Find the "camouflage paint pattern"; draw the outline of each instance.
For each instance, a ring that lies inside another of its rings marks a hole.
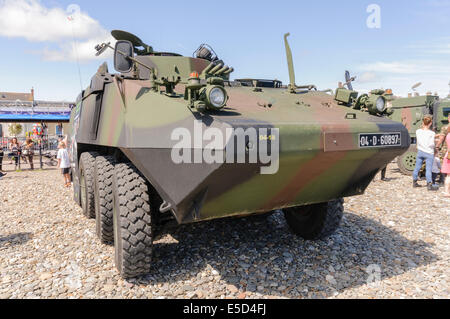
[[[179,224],[231,216],[266,212],[282,208],[320,203],[344,197],[362,194],[380,169],[410,147],[410,135],[401,123],[338,105],[333,96],[322,92],[310,91],[293,94],[282,88],[264,88],[259,90],[249,87],[224,85],[229,97],[226,107],[222,111],[204,112],[191,108],[183,97],[185,82],[191,72],[201,73],[210,62],[188,57],[138,57],[148,62],[159,77],[182,78],[175,88],[178,95],[168,96],[160,86],[156,92],[154,82],[149,79],[137,79],[101,72],[94,77],[90,87],[82,94],[72,115],[72,123],[76,124],[72,137],[75,146],[73,155],[75,168],[82,152],[121,150],[149,181],[171,208]],[[214,127],[225,133],[226,128],[278,128],[280,148],[278,173],[271,175],[260,175],[261,163],[251,164],[175,164],[171,158],[171,152],[177,141],[171,140],[171,134],[175,128],[186,128],[192,132],[195,120],[200,121],[204,129]],[[368,148],[360,147],[360,134],[401,132],[401,146]]]
[[[436,122],[437,120],[438,127],[441,127],[437,135],[438,143],[441,143],[439,150],[439,156],[442,161],[448,152],[447,145],[445,142],[445,139],[448,133],[448,128],[450,124],[448,119],[450,114],[450,99],[446,99],[441,102],[438,114],[436,117]]]

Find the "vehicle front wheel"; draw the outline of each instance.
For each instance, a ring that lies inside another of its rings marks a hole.
[[[338,229],[343,216],[344,208],[343,204],[344,202],[342,198],[338,200],[335,200],[325,203],[289,208],[283,210],[288,225],[295,234],[307,240],[316,240],[323,239],[330,236]]]
[[[115,263],[121,275],[125,278],[131,278],[149,273],[152,259],[153,242],[152,213],[150,203],[150,188],[146,180],[132,164],[117,164],[115,168],[113,191],[114,194],[113,205],[114,239],[115,255]]]

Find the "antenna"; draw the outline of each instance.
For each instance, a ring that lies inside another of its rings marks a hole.
[[[288,86],[290,93],[297,93],[296,89],[305,89],[309,91],[313,90],[317,91],[317,87],[316,86],[312,84],[308,85],[297,86],[295,83],[295,74],[293,60],[292,56],[292,52],[288,42],[287,37],[290,36],[290,33],[286,33],[284,36],[287,60],[289,71],[290,83]]]
[[[352,82],[356,80],[356,76],[354,77],[350,77],[350,73],[349,71],[345,71],[345,81],[344,86],[347,85],[348,89],[352,91],[353,91],[353,89]]]
[[[450,82],[448,83],[449,87],[449,93],[447,97],[449,100],[450,98]]]
[[[289,72],[289,76],[290,80],[289,88],[291,91],[295,91],[296,86],[295,81],[295,74],[293,60],[292,56],[292,52],[289,44],[287,38],[288,37],[290,36],[290,33],[286,33],[284,36],[285,45],[286,51],[287,60]]]
[[[69,16],[68,18],[69,22],[71,25],[72,36],[74,49],[77,63],[79,78],[81,91],[83,91],[83,87],[82,80],[80,64],[77,46],[75,38],[73,23],[75,19],[73,16]]]
[[[412,90],[415,91],[416,91],[416,89],[422,85],[422,82],[420,82],[416,83],[416,84],[412,86]]]

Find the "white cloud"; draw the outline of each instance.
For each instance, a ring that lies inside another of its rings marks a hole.
[[[94,59],[100,59],[104,60],[106,57],[111,55],[112,51],[107,51],[100,57],[95,57],[95,46],[100,43],[105,41],[105,38],[98,37],[100,38],[87,40],[85,41],[67,42],[60,44],[58,49],[54,49],[44,48],[43,50],[36,52],[41,55],[44,60],[49,61],[75,61],[77,58],[81,61],[86,61]],[[113,41],[111,38],[107,41]]]
[[[387,88],[393,89],[395,95],[402,96],[406,96],[413,91],[411,87],[416,83],[422,82],[422,85],[416,90],[422,94],[424,94],[429,91],[433,93],[437,92],[442,97],[447,97],[449,90],[448,84],[449,76],[414,75],[406,76],[391,74],[389,75],[385,75],[382,79],[378,79],[371,82],[358,84],[358,82],[354,84],[355,90],[362,92],[368,92],[377,88],[389,89]]]
[[[420,53],[430,55],[449,55],[450,53],[450,37],[444,37],[433,40],[433,41],[429,40],[422,42],[423,43],[408,46],[409,49],[412,49],[417,51]]]
[[[12,38],[24,38],[29,41],[57,44],[58,49],[51,49],[45,48],[36,52],[41,54],[43,59],[55,61],[74,60],[77,58],[76,51],[80,60],[89,60],[95,58],[95,45],[106,40],[112,41],[111,37],[106,29],[102,27],[100,23],[81,10],[79,6],[75,5],[70,5],[67,9],[57,8],[47,8],[41,4],[40,0],[0,0],[0,36]]]
[[[357,81],[360,83],[369,83],[375,81],[377,78],[377,74],[374,72],[365,72],[363,73],[357,77]]]
[[[440,75],[444,74],[450,76],[450,64],[441,61],[435,60],[409,60],[407,61],[379,62],[376,62],[362,65],[361,68],[364,71],[381,72],[399,74],[427,74]]]
[[[411,86],[418,82],[424,83],[418,90],[422,94],[429,91],[434,93],[437,92],[440,96],[445,97],[448,95],[448,85],[450,78],[450,65],[447,60],[428,58],[430,59],[422,59],[399,61],[380,61],[364,64],[359,66],[359,71],[364,72],[361,78],[368,81],[359,81],[364,84],[364,88],[359,88],[360,90],[369,91],[375,88],[390,88],[394,90],[394,94],[405,96],[412,91]],[[372,78],[372,73],[377,75]],[[378,77],[382,74],[382,78]]]

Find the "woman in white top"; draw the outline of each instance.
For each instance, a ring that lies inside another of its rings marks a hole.
[[[432,170],[434,158],[435,142],[435,133],[431,130],[432,122],[432,116],[425,116],[423,120],[423,125],[421,129],[417,130],[416,134],[417,140],[417,145],[418,151],[415,172],[414,170],[413,177],[413,187],[419,187],[417,182],[419,173],[422,167],[424,161],[426,161],[426,175],[428,190],[433,191],[439,190],[437,186],[433,185],[432,178]]]

